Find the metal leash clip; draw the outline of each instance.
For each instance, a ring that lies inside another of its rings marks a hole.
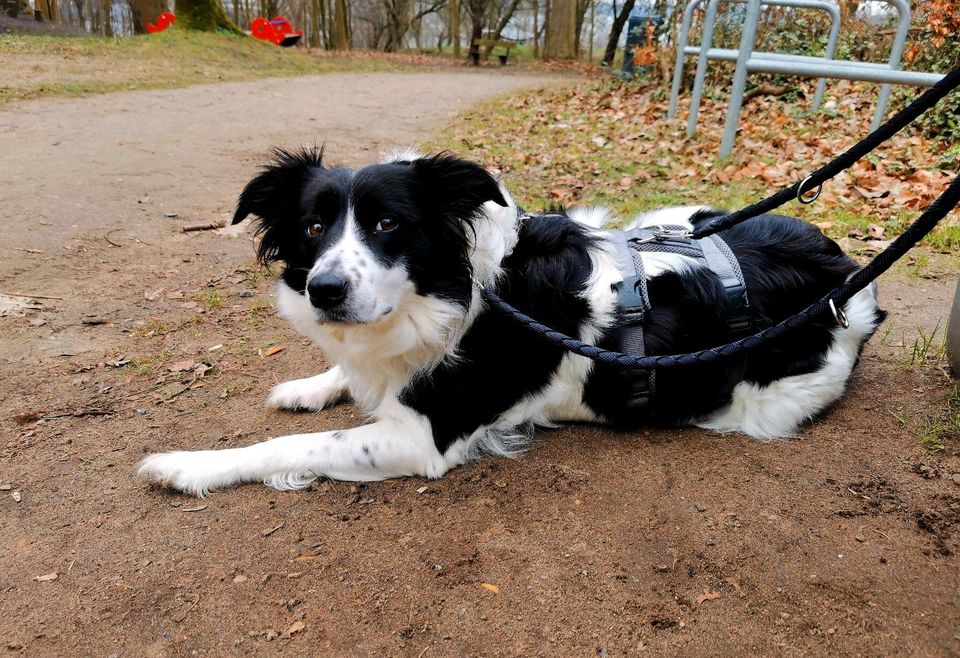
[[[655,230],[653,238],[655,240],[661,240],[673,238],[693,238],[693,231],[685,228],[679,227],[673,228],[666,226],[658,226]]]
[[[816,201],[819,197],[822,191],[823,184],[818,185],[812,196],[807,193],[811,191],[804,192],[804,188],[806,184],[813,177],[811,175],[802,180],[797,190],[797,201],[803,204],[810,204]]]
[[[834,300],[831,297],[828,301],[829,307],[838,325],[845,329],[850,327],[849,321],[844,311],[836,307]]]

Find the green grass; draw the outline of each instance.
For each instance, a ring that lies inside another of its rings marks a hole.
[[[941,335],[941,326],[939,321],[932,331],[926,332],[921,328],[917,326],[917,335],[911,345],[904,340],[904,347],[905,353],[904,364],[909,366],[935,364],[941,361],[946,354],[945,335]]]
[[[960,386],[955,384],[948,391],[944,401],[936,405],[924,416],[915,418],[907,408],[903,408],[895,416],[900,424],[911,432],[921,448],[928,452],[937,454],[946,452],[948,445],[960,439]]]
[[[46,96],[73,96],[124,90],[169,88],[222,81],[234,81],[313,74],[340,71],[400,70],[405,65],[376,59],[354,59],[312,55],[302,48],[282,48],[248,37],[174,29],[162,33],[128,38],[34,36],[30,35],[0,35],[0,58],[3,62],[4,77],[0,85],[0,104]]]
[[[215,310],[223,307],[224,301],[222,293],[217,288],[213,288],[196,292],[190,297],[207,310]]]

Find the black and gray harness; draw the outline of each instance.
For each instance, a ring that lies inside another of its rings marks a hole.
[[[727,244],[717,234],[701,239],[694,239],[687,227],[666,225],[636,228],[625,231],[608,231],[608,236],[615,248],[615,257],[624,281],[617,285],[619,313],[618,351],[635,356],[646,356],[644,336],[644,321],[651,308],[647,287],[647,281],[641,254],[658,252],[677,254],[694,259],[715,273],[724,287],[728,298],[726,318],[732,340],[751,333],[752,320],[745,282],[737,259]],[[632,378],[632,389],[628,403],[634,409],[648,408],[653,402],[656,389],[656,369],[637,371],[638,376]]]

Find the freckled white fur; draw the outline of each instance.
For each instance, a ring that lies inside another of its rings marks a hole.
[[[453,465],[436,450],[429,424],[425,418],[391,400],[383,404],[377,411],[378,421],[367,425],[346,430],[285,436],[242,448],[219,450],[172,452],[152,455],[143,460],[138,471],[139,475],[157,480],[179,490],[201,497],[216,489],[246,482],[260,482],[281,490],[303,488],[318,477],[355,481],[371,481],[394,477],[417,475],[434,478],[439,477]]]
[[[405,293],[413,288],[402,263],[389,267],[383,265],[359,236],[353,208],[348,206],[343,232],[338,241],[329,247],[315,263],[308,274],[307,280],[321,273],[333,273],[342,277],[348,282],[349,288],[346,305],[351,318],[358,322],[372,322],[396,308]],[[322,312],[314,309],[315,320],[322,320]]]
[[[426,375],[445,358],[457,358],[457,345],[482,307],[480,289],[497,281],[503,258],[511,253],[517,242],[516,204],[501,185],[508,207],[485,203],[476,219],[470,252],[476,286],[467,307],[416,294],[402,265],[385,269],[357,236],[351,209],[342,238],[316,262],[315,271],[337,265],[350,282],[357,300],[352,310],[362,323],[324,322],[304,294],[280,282],[277,291],[279,313],[319,346],[335,365],[324,374],[276,385],[267,401],[271,407],[321,409],[349,395],[375,422],[354,429],[286,436],[242,448],[156,454],[145,458],[138,473],[201,497],[215,489],[245,482],[261,482],[278,489],[302,488],[318,477],[361,481],[411,475],[439,478],[450,468],[483,454],[513,456],[526,448],[534,425],[548,426],[563,421],[603,421],[582,402],[584,386],[592,370],[592,360],[566,353],[545,388],[520,400],[491,423],[454,442],[443,455],[436,449],[429,420],[398,401],[399,394],[412,378]],[[765,387],[742,383],[735,387],[731,404],[695,424],[722,432],[741,431],[761,439],[787,435],[841,395],[864,339],[874,330],[876,302],[874,290],[857,294],[845,307],[851,327],[834,331],[834,340],[818,372],[778,380]],[[592,314],[578,338],[592,345],[615,320],[617,298],[613,286],[622,280],[614,258],[604,241],[590,253],[591,269],[583,294]],[[647,278],[700,265],[695,260],[674,254],[643,253]],[[701,207],[664,209],[640,215],[627,226],[690,225],[689,217]],[[591,228],[602,238],[602,227],[612,219],[605,208],[571,210],[571,218]],[[410,161],[423,156],[414,150],[387,155],[382,162]]]
[[[305,487],[318,476],[348,480],[375,480],[404,475],[439,477],[448,469],[463,462],[467,455],[455,450],[442,455],[435,449],[429,420],[397,402],[400,391],[416,375],[428,372],[445,358],[455,357],[457,345],[481,308],[480,290],[497,280],[501,262],[517,245],[516,204],[505,188],[500,186],[507,208],[490,201],[482,206],[475,220],[469,253],[476,283],[467,309],[447,301],[417,295],[403,268],[382,269],[370,253],[357,285],[376,284],[371,295],[373,313],[365,301],[356,311],[368,313],[372,321],[356,324],[321,322],[318,312],[304,295],[280,281],[277,288],[278,312],[318,345],[336,366],[322,375],[278,385],[267,400],[270,405],[285,408],[321,408],[347,393],[376,422],[343,432],[337,441],[330,432],[282,437],[240,449],[165,453],[148,456],[142,463],[138,474],[200,496],[218,488],[245,482],[261,481],[280,490]],[[328,267],[339,256],[348,276],[366,249],[353,230],[353,216],[349,216],[341,241],[326,251],[314,268]],[[389,299],[393,311],[381,317],[384,299]],[[403,161],[418,154],[405,152],[394,157]]]
[[[301,409],[318,411],[340,401],[348,395],[347,380],[339,366],[334,366],[326,372],[316,376],[285,382],[274,387],[271,391],[267,401],[268,406],[280,409],[297,410]]]

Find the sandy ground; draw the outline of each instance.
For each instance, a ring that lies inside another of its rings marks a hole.
[[[0,652],[24,656],[359,655],[743,655],[956,655],[960,650],[960,463],[955,442],[937,457],[918,446],[923,424],[944,408],[951,385],[940,368],[903,367],[904,343],[946,317],[956,273],[933,279],[885,279],[883,288],[891,322],[869,346],[845,400],[794,440],[768,444],[689,429],[625,435],[586,425],[544,432],[526,457],[471,464],[436,482],[408,479],[367,485],[327,482],[293,494],[250,485],[199,501],[152,487],[132,476],[138,459],[157,449],[241,446],[274,435],[355,425],[363,420],[351,405],[308,416],[266,410],[262,401],[274,382],[315,373],[325,366],[320,356],[273,315],[270,280],[253,264],[251,235],[226,232],[181,233],[184,223],[227,219],[240,189],[271,146],[326,141],[332,160],[353,164],[368,162],[384,149],[421,141],[473,101],[544,82],[521,74],[436,73],[341,75],[34,102],[6,107],[0,118],[3,234],[0,269]]]

